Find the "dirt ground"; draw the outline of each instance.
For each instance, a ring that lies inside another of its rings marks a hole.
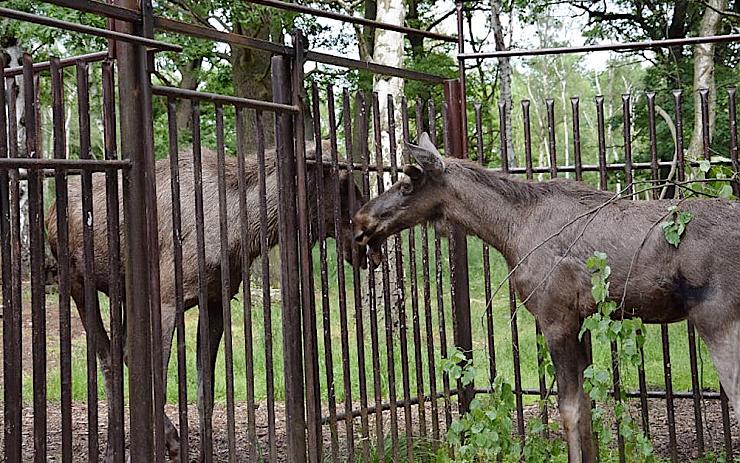
[[[697,457],[693,407],[691,400],[676,400],[676,428],[679,461],[688,461]],[[650,414],[650,433],[657,454],[666,458],[670,457],[668,432],[665,405],[662,400],[651,400],[649,404]],[[705,449],[723,450],[724,440],[719,402],[707,400],[703,415],[705,422]],[[73,404],[73,439],[74,461],[86,461],[87,449],[87,412],[84,404]],[[61,445],[61,418],[59,406],[49,404],[48,409],[48,462],[60,461]],[[217,406],[214,415],[214,451],[215,461],[227,461],[228,451],[226,432],[226,406]],[[248,442],[245,404],[237,404],[235,416],[237,461],[248,461]],[[257,421],[258,451],[266,459],[269,450],[266,404],[262,403],[256,410]],[[279,402],[276,406],[276,461],[285,462],[285,435],[284,408]],[[190,406],[188,410],[190,461],[197,461],[197,453],[200,446],[196,406]],[[33,435],[32,408],[24,409],[23,439],[24,461],[32,461]],[[106,413],[104,405],[99,406],[99,439],[102,457],[106,436]],[[340,455],[346,455],[346,424],[338,422],[338,442]],[[734,417],[732,421],[733,447],[735,455],[740,455],[740,429]],[[324,452],[328,459],[331,452],[331,429],[327,424],[323,429]],[[362,448],[362,427],[360,418],[356,418],[354,422],[357,452]],[[412,411],[414,434],[419,435],[418,406],[413,406]],[[387,436],[390,428],[390,412],[386,410],[383,414],[383,429]],[[400,434],[405,431],[403,408],[398,410],[398,426]],[[427,435],[431,436],[431,406],[426,404]],[[167,413],[177,425],[177,406],[167,405]],[[444,432],[444,414],[440,400],[440,432]],[[369,415],[370,435],[374,435],[375,415]],[[531,407],[524,411],[527,419],[537,413],[537,408]],[[550,419],[558,420],[557,412],[550,409]],[[634,416],[639,418],[639,410],[635,409]]]

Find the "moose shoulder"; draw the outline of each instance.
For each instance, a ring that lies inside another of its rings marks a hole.
[[[223,318],[221,300],[221,254],[220,223],[227,220],[230,288],[231,298],[239,291],[243,261],[248,265],[260,254],[263,234],[270,248],[278,243],[278,184],[274,149],[265,153],[265,175],[261,180],[256,154],[246,155],[244,171],[240,173],[236,157],[225,156],[226,217],[219,217],[218,162],[216,153],[203,149],[202,154],[202,178],[204,250],[210,334],[210,372],[214,368],[219,344],[223,331]],[[173,232],[173,207],[179,207],[181,219],[182,274],[184,309],[198,305],[198,260],[196,204],[193,153],[185,150],[179,154],[177,167],[180,191],[179,203],[172,198],[170,159],[159,160],[155,166],[157,197],[162,334],[165,381],[175,323],[176,307]],[[312,230],[318,229],[318,221],[323,219],[328,236],[335,236],[335,203],[340,211],[338,239],[345,250],[344,256],[351,256],[352,230],[350,223],[351,213],[359,208],[362,195],[349,174],[332,172],[329,160],[325,160],[323,170],[319,171],[317,163],[307,163],[308,200]],[[69,181],[68,235],[71,293],[82,319],[86,320],[84,286],[85,272],[81,181],[78,177]],[[94,285],[97,291],[109,293],[109,268],[105,174],[94,174],[92,187],[93,207]],[[110,371],[110,341],[97,308],[95,316],[98,322],[85,328],[93,331],[106,389],[110,391],[112,378]],[[57,256],[59,242],[54,203],[47,214],[48,240],[53,253]],[[203,390],[207,386],[213,391],[213,383],[203,385],[204,371],[199,362],[199,409],[202,419],[210,419],[213,404],[204,404]],[[168,450],[172,461],[179,461],[177,432],[169,419],[165,417]],[[246,189],[246,209],[240,207],[240,175]],[[319,206],[316,195],[318,181],[322,181],[324,194]],[[316,158],[315,144],[307,143],[307,157]],[[246,243],[242,238],[242,213],[246,214]],[[329,153],[331,147],[328,142],[321,145],[322,152]],[[119,214],[123,219],[123,204],[119,201]],[[120,226],[122,244],[125,227]],[[263,213],[266,227],[261,227]],[[119,177],[119,192],[123,186]],[[98,307],[97,299],[92,303]]]
[[[625,316],[637,316],[650,323],[673,322],[688,318],[693,322],[708,345],[723,386],[740,419],[740,287],[735,276],[740,272],[740,204],[724,200],[693,200],[681,202],[680,209],[691,212],[694,217],[676,248],[667,242],[659,225],[678,201],[636,201],[617,199],[612,195],[569,180],[534,182],[515,179],[464,160],[442,158],[426,134],[422,134],[418,146],[406,144],[417,164],[404,167],[405,176],[390,189],[367,203],[354,215],[355,241],[375,250],[390,235],[423,222],[441,220],[464,228],[470,234],[476,235],[500,251],[511,267],[519,264],[512,276],[514,287],[543,328],[556,369],[559,392],[559,404],[569,446],[570,462],[595,461],[596,455],[591,430],[590,403],[582,389],[586,357],[585,347],[578,339],[581,320],[596,309],[591,292],[591,276],[584,261],[596,251],[606,252],[611,268],[611,294],[625,297]],[[719,253],[717,243],[723,243]]]

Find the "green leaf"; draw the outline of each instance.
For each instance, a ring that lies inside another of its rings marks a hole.
[[[699,163],[699,169],[706,174],[710,169],[711,168],[711,164],[709,160],[701,160]]]

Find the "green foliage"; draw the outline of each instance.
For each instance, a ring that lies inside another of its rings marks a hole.
[[[666,241],[676,247],[678,246],[687,224],[693,219],[693,215],[687,211],[681,211],[675,206],[670,206],[668,209],[670,213],[668,220],[664,221],[660,225],[663,230]]]

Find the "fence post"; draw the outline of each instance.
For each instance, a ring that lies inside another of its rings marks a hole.
[[[452,231],[450,237],[450,247],[453,257],[451,263],[452,297],[453,309],[455,317],[454,332],[454,344],[463,351],[468,359],[472,361],[472,340],[467,247],[466,231],[456,226]],[[445,105],[447,112],[445,133],[449,139],[447,144],[452,150],[446,155],[457,158],[463,158],[466,134],[463,123],[462,115],[464,111],[462,88],[460,80],[447,80],[444,84]],[[461,388],[458,392],[460,413],[468,412],[470,403],[474,395],[474,386],[472,383]]]
[[[119,70],[121,152],[122,158],[131,160],[131,170],[124,177],[125,248],[127,252],[125,263],[126,302],[127,320],[127,348],[129,372],[129,396],[136,399],[130,401],[130,461],[153,461],[153,412],[151,356],[150,293],[142,288],[149,288],[149,275],[146,188],[147,165],[143,121],[151,119],[145,117],[145,111],[151,111],[151,106],[145,107],[143,95],[147,82],[141,77],[146,73],[140,68],[144,63],[145,47],[118,41],[115,45]],[[114,25],[118,32],[136,33],[132,24],[117,20]],[[138,0],[116,0],[116,5],[138,10]]]
[[[282,112],[276,112],[275,136],[277,157],[276,162],[278,181],[278,219],[281,271],[282,316],[286,413],[287,453],[285,460],[298,463],[306,461],[306,430],[304,401],[302,323],[298,242],[296,170],[296,164],[294,144],[295,131],[293,115]],[[277,103],[292,104],[291,63],[287,56],[274,56],[272,60],[272,75],[273,101]]]

